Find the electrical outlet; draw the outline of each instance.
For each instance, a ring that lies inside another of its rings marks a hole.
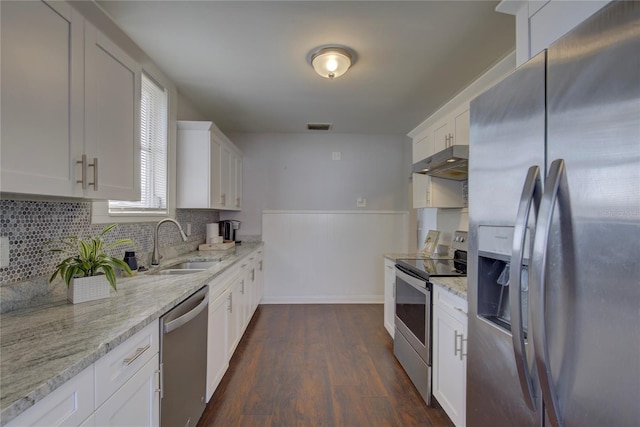
[[[191,236],[191,223],[187,223],[186,226],[186,234],[187,236]]]
[[[341,160],[341,152],[332,152],[332,160],[336,161],[337,160]]]
[[[366,207],[366,198],[360,197],[358,197],[356,203],[357,207],[362,208]]]
[[[0,268],[5,268],[9,266],[9,238],[7,237],[0,237]]]

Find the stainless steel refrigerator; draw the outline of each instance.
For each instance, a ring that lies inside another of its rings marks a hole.
[[[467,426],[598,426],[640,426],[640,2],[613,2],[471,103],[469,174],[469,326],[467,370]]]

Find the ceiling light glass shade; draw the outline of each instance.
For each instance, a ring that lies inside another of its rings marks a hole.
[[[321,49],[313,54],[311,58],[311,64],[316,72],[321,76],[326,78],[333,79],[342,75],[351,67],[352,57],[346,49],[329,47]]]

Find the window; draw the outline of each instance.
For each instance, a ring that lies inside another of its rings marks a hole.
[[[133,202],[123,201],[109,201],[109,214],[168,214],[167,189],[167,113],[168,107],[166,91],[152,79],[143,73],[142,77],[141,106],[141,129],[140,133],[141,145],[140,159],[141,169],[141,200]]]

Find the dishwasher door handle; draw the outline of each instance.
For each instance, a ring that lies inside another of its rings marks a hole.
[[[167,334],[179,328],[187,323],[197,316],[201,312],[208,306],[208,290],[204,295],[202,301],[194,308],[188,312],[176,319],[172,321],[165,323],[163,329],[163,333]]]

